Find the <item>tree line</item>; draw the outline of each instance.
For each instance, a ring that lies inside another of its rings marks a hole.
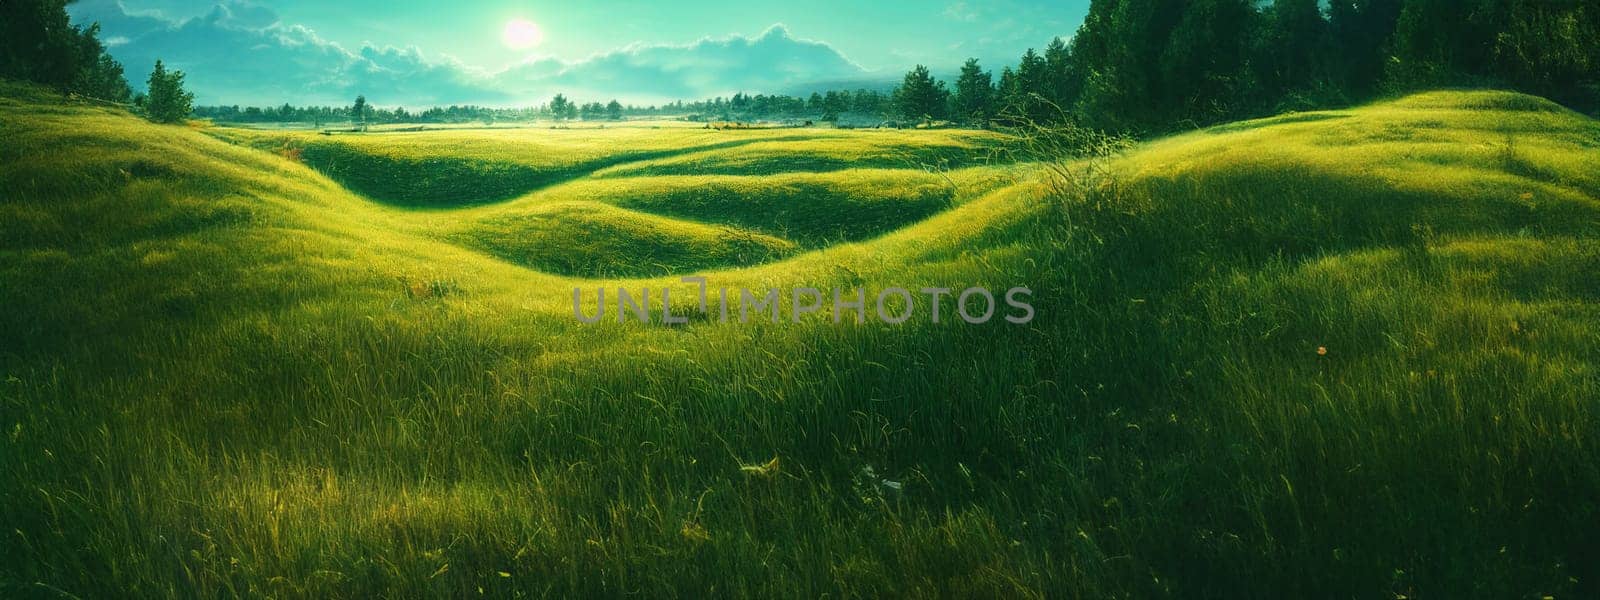
[[[100,40],[98,23],[85,27],[71,25],[66,9],[67,0],[4,0],[4,18],[0,18],[0,77],[43,84],[61,92],[121,104],[131,104],[153,122],[177,123],[191,114],[193,96],[183,89],[184,73],[166,69],[161,60],[156,61],[149,76],[145,93],[136,93],[127,83],[122,65],[108,54]]]
[[[1158,132],[1286,111],[1346,105],[1386,95],[1444,87],[1503,87],[1540,95],[1585,112],[1600,110],[1600,3],[1591,0],[1092,0],[1086,19],[1069,42],[1057,37],[1040,53],[1030,48],[1015,66],[1005,66],[997,78],[969,59],[950,90],[920,65],[907,74],[894,95],[896,109],[902,117],[981,124],[1068,121],[1098,129],[1127,132]]]
[[[86,28],[71,25],[65,9],[66,0],[5,0],[4,18],[0,18],[0,77],[40,83],[63,92],[115,102],[129,102],[134,94],[124,79],[123,66],[107,54],[102,43],[98,38],[99,26],[94,24]]]
[[[1030,49],[996,76],[971,58],[962,66],[952,88],[918,64],[889,95],[868,89],[819,92],[806,97],[759,94],[640,107],[613,101],[576,103],[559,93],[545,106],[512,109],[469,106],[435,107],[413,114],[402,108],[344,107],[192,107],[193,96],[183,89],[184,74],[156,62],[143,93],[135,93],[98,37],[99,25],[71,26],[63,0],[7,0],[6,18],[0,21],[0,77],[38,82],[67,93],[132,105],[153,121],[176,122],[191,115],[232,121],[359,122],[452,122],[549,119],[617,120],[638,116],[686,115],[701,120],[813,119],[833,122],[851,113],[871,119],[895,114],[909,120],[954,122],[978,126],[1066,122],[1111,132],[1155,133],[1285,111],[1347,105],[1388,94],[1442,87],[1504,87],[1540,95],[1588,113],[1600,110],[1600,2],[1580,0],[1091,0],[1087,17],[1070,41],[1057,37],[1041,53]]]
[[[672,116],[698,120],[748,121],[778,119],[836,120],[842,115],[859,114],[871,119],[889,115],[892,107],[890,95],[877,91],[861,89],[856,91],[840,90],[813,93],[807,98],[793,96],[737,93],[730,97],[718,97],[697,101],[676,101],[658,105],[624,104],[614,99],[608,102],[576,102],[558,93],[547,103],[538,106],[503,108],[466,105],[437,106],[414,112],[401,107],[386,109],[369,105],[363,94],[356,103],[342,106],[296,106],[289,104],[265,107],[242,107],[238,105],[195,106],[191,116],[235,123],[298,122],[317,125],[348,122],[358,124],[512,122],[551,121],[619,121],[627,118]]]

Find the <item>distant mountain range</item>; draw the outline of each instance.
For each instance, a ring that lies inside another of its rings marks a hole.
[[[298,104],[344,104],[361,93],[377,104],[416,106],[445,104],[526,105],[543,103],[558,91],[578,101],[620,100],[643,104],[731,95],[737,92],[805,94],[826,89],[891,89],[901,74],[867,71],[824,42],[798,38],[780,24],[752,37],[706,38],[683,45],[635,44],[577,61],[541,59],[497,71],[483,70],[444,58],[424,56],[417,48],[365,46],[353,50],[323,38],[308,28],[283,23],[274,12],[259,5],[223,2],[203,16],[177,21],[127,12],[117,0],[83,0],[68,7],[76,23],[99,22],[110,53],[123,63],[135,87],[159,56],[168,66],[188,73],[187,84],[200,104],[268,105],[286,102]]]

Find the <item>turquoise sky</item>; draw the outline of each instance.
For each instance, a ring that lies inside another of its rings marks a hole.
[[[755,35],[776,23],[784,23],[796,37],[824,41],[867,69],[901,69],[913,63],[957,63],[970,55],[988,59],[1011,58],[1030,46],[1040,46],[1056,35],[1071,35],[1087,11],[1087,0],[1022,1],[965,0],[944,2],[832,0],[650,1],[580,1],[444,2],[416,0],[285,0],[257,3],[276,12],[284,22],[309,27],[327,39],[355,48],[367,41],[379,45],[415,46],[427,54],[449,54],[478,67],[497,68],[531,54],[575,60],[630,44],[686,44],[704,36]],[[154,11],[174,20],[204,15],[215,3],[174,0],[123,0],[128,12]],[[544,32],[545,42],[528,52],[510,50],[500,41],[504,23],[516,17],[536,22]]]
[[[157,59],[184,72],[198,102],[222,104],[336,103],[363,94],[379,106],[457,104],[531,106],[559,92],[582,101],[620,100],[643,104],[731,95],[736,92],[806,94],[816,90],[891,86],[911,65],[926,64],[938,75],[954,74],[966,58],[977,57],[991,70],[1015,63],[1024,50],[1074,33],[1087,9],[1087,0],[896,2],[770,0],[649,2],[633,0],[603,2],[561,1],[444,2],[413,0],[210,0],[78,0],[68,10],[77,23],[99,22],[109,51],[140,81]],[[506,39],[507,24],[531,21],[542,34],[542,42],[531,46]]]

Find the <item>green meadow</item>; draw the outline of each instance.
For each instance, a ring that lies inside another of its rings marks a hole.
[[[1294,113],[1212,127],[1083,158],[1022,152],[1030,138],[971,130],[707,129],[644,123],[585,129],[537,127],[335,134],[150,123],[125,113],[6,83],[0,102],[0,597],[405,597],[478,594],[501,597],[1145,597],[1574,598],[1600,593],[1600,122],[1533,96],[1491,91],[1427,92],[1345,110]],[[594,315],[596,288],[672,290],[673,313],[695,313],[694,274],[714,288],[823,289],[1029,287],[1036,316],[1030,323],[933,321],[924,309],[900,325],[828,314],[738,323],[698,314],[682,325],[574,318],[573,288]]]

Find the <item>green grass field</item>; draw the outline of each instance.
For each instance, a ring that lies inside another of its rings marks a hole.
[[[0,115],[0,595],[366,597],[435,595],[708,597],[1595,597],[1600,587],[1600,123],[1528,95],[1441,91],[1348,110],[1291,114],[1146,142],[1109,161],[1063,162],[1067,182],[1039,164],[1003,160],[1017,139],[971,131],[711,130],[682,128],[508,129],[342,135],[159,125],[24,88],[5,87]],[[798,322],[578,323],[571,290],[582,286],[592,315],[594,287],[672,288],[676,313],[693,303],[688,274],[704,274],[715,288],[1031,287],[1033,323],[834,322],[823,312]]]

